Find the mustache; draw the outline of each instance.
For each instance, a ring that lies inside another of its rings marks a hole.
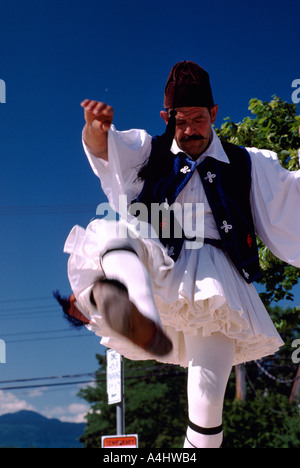
[[[188,136],[181,138],[180,142],[183,143],[193,141],[201,141],[207,139],[201,135],[190,135],[192,136]]]

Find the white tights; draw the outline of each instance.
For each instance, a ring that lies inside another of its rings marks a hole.
[[[233,363],[235,344],[234,340],[230,340],[220,333],[213,334],[209,337],[203,338],[199,333],[194,336],[184,336],[189,360],[188,383],[188,394],[189,418],[195,430],[188,426],[186,437],[184,448],[217,448],[221,446],[223,436],[222,432],[211,435],[199,433],[199,427],[203,429],[215,428],[222,424],[222,416],[224,395]],[[107,277],[117,279],[126,285],[131,299],[142,313],[160,325],[160,318],[154,302],[152,288],[152,281],[148,272],[138,257],[133,252],[117,250],[110,252],[103,256],[102,262],[104,271]]]
[[[213,429],[209,432],[217,432],[219,433],[207,435],[205,429],[209,429],[218,427],[222,425],[222,418],[224,395],[232,367],[235,349],[235,341],[228,338],[224,335],[220,333],[214,333],[209,337],[203,338],[199,333],[195,336],[186,336],[185,339],[187,351],[189,359],[188,382],[188,402],[189,420],[195,425],[194,430],[188,427],[186,439],[184,445],[185,448],[220,448],[223,438],[223,432]]]
[[[107,278],[112,279],[117,279],[127,287],[130,300],[134,303],[140,312],[145,316],[149,318],[156,323],[162,328],[161,321],[153,298],[152,281],[150,275],[136,254],[130,251],[124,250],[112,250],[103,256],[102,261],[103,269]]]

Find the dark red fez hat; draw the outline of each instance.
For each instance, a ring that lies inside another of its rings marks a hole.
[[[192,61],[183,61],[174,65],[169,75],[165,89],[164,102],[164,107],[167,109],[182,107],[213,107],[214,103],[208,73],[202,68]]]

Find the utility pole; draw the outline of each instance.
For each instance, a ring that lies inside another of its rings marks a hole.
[[[300,363],[298,366],[297,373],[295,378],[296,380],[294,381],[290,397],[291,398],[289,400],[291,405],[296,399],[300,397]]]
[[[117,431],[117,435],[124,435],[125,433],[125,397],[124,376],[124,360],[122,356],[120,356],[121,362],[121,374],[120,378],[121,394],[121,400],[118,404],[117,402],[116,411]]]
[[[236,387],[236,399],[239,401],[245,401],[246,399],[246,375],[245,366],[244,364],[240,364],[236,366],[235,367]]]

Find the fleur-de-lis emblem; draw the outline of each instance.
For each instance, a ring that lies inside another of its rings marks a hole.
[[[208,179],[209,183],[213,183],[213,180],[216,176],[216,174],[212,174],[209,170],[209,172],[207,172],[207,177],[205,177],[205,181],[206,180]]]
[[[223,221],[223,226],[222,224],[221,229],[224,229],[225,233],[228,233],[229,231],[230,230],[234,227],[226,222],[228,221]]]
[[[244,269],[242,270],[244,275],[246,279],[249,279],[249,275],[250,276],[248,272],[247,273]]]
[[[174,251],[174,246],[169,247],[168,245],[167,248],[167,253],[169,257],[174,256],[175,252]]]
[[[179,172],[182,172],[184,174],[191,172],[191,168],[190,170],[189,166],[185,165],[187,166],[185,166],[179,170],[181,171]]]

